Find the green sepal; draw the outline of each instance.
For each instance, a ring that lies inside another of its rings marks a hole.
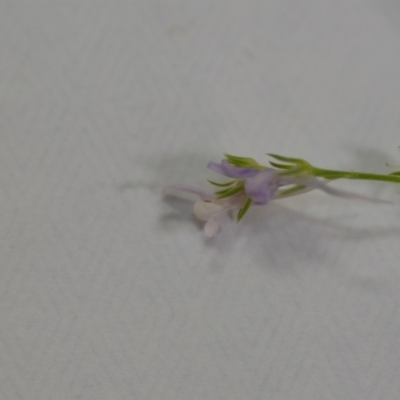
[[[225,183],[219,183],[209,180],[208,181],[209,183],[216,186],[221,187],[226,187],[231,185],[237,182],[237,180],[233,180]]]
[[[250,198],[248,198],[243,206],[239,211],[237,215],[237,222],[239,222],[247,212],[251,206],[253,202],[254,201]]]
[[[233,196],[234,195],[243,191],[244,191],[244,186],[245,185],[241,184],[240,185],[230,188],[219,191],[218,191],[214,194],[217,194],[217,200],[222,199]]]
[[[305,171],[307,171],[308,172],[305,167],[301,166],[295,166],[291,168],[290,168],[279,174],[281,176],[295,175],[299,175]]]
[[[293,158],[286,157],[270,153],[267,153],[267,155],[280,161],[297,164],[301,164],[306,163],[303,159]]]
[[[245,168],[250,168],[259,170],[263,170],[267,168],[266,166],[261,165],[256,161],[252,158],[235,156],[225,153],[226,160],[232,165],[236,167]]]
[[[272,161],[269,161],[270,165],[276,168],[288,170],[288,169],[292,168],[292,166],[284,164],[277,163]]]

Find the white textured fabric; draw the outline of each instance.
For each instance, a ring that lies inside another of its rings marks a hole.
[[[394,202],[393,206],[338,199],[317,191],[250,210],[241,222],[228,221],[215,239],[204,239],[202,224],[193,217],[193,203],[162,196],[156,189],[165,184],[185,184],[210,189],[206,179],[218,179],[206,167],[208,161],[220,161],[224,152],[255,158],[264,164],[267,152],[308,159],[313,165],[335,169],[351,169],[385,173],[400,167],[400,13],[399,2],[386,0],[284,1],[279,0],[53,1],[3,0],[0,5],[0,207],[0,399],[76,399],[216,399],[220,400],[291,399],[398,399],[400,391],[400,188],[365,182],[336,182],[331,186]]]

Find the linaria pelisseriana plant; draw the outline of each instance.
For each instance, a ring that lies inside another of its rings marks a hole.
[[[270,167],[261,165],[251,158],[234,156],[227,153],[221,163],[209,162],[207,166],[210,170],[231,179],[227,182],[220,183],[213,181],[208,181],[217,188],[213,193],[194,187],[183,185],[167,185],[162,190],[174,190],[194,194],[200,198],[195,202],[193,210],[196,217],[201,221],[205,221],[204,230],[205,236],[212,237],[216,235],[220,228],[220,219],[224,212],[232,210],[237,212],[236,218],[239,223],[251,206],[257,206],[264,205],[273,200],[281,199],[305,193],[315,189],[321,190],[331,195],[347,198],[365,200],[380,203],[389,203],[382,200],[375,199],[330,187],[327,183],[333,180],[340,179],[367,180],[400,183],[400,170],[386,175],[323,169],[315,167],[303,159],[285,157],[274,154],[268,154],[274,160],[270,162]]]

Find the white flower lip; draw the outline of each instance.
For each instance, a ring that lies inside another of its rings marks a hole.
[[[204,221],[208,221],[211,217],[214,214],[218,212],[223,210],[225,208],[220,204],[219,204],[207,201],[200,200],[195,203],[193,209],[194,215],[200,220]]]

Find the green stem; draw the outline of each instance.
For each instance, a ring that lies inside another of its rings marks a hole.
[[[379,174],[365,173],[346,171],[329,170],[312,167],[312,175],[316,176],[331,180],[336,179],[350,179],[365,180],[382,181],[396,183],[400,183],[400,176],[394,175],[385,175]]]

